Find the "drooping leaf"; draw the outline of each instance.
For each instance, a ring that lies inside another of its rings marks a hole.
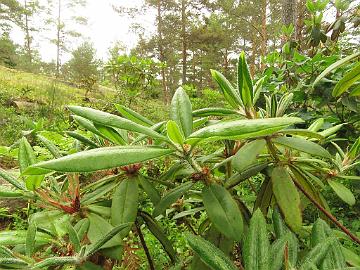
[[[297,137],[278,137],[271,140],[276,144],[278,144],[287,147],[291,148],[316,156],[318,156],[326,158],[330,158],[332,157],[330,153],[322,147],[319,145],[315,143],[305,139]]]
[[[60,158],[62,155],[60,151],[53,142],[52,142],[43,136],[38,134],[37,137],[44,145],[50,152],[54,157],[55,158]]]
[[[219,249],[212,244],[201,237],[189,234],[187,234],[186,239],[190,246],[201,259],[205,263],[213,270],[236,270],[237,268],[227,256]]]
[[[158,191],[157,190],[153,184],[140,174],[139,173],[138,178],[139,182],[142,188],[147,194],[154,205],[155,205],[159,202],[161,198]]]
[[[187,137],[192,133],[192,125],[193,121],[192,116],[192,106],[189,98],[183,88],[179,87],[176,91],[172,99],[171,103],[170,112],[170,116],[171,120],[175,121],[181,129],[186,138]]]
[[[242,172],[247,169],[251,166],[255,164],[258,156],[263,150],[266,144],[265,140],[255,140],[249,143],[248,143],[241,147],[235,155],[231,162],[235,170],[239,171],[237,172]]]
[[[77,153],[53,160],[38,163],[28,169],[25,174],[41,174],[46,173],[50,170],[65,172],[89,172],[99,170],[107,169],[140,162],[167,155],[173,152],[173,150],[153,147],[133,146],[117,146],[115,147],[109,147],[94,149]]]
[[[260,209],[257,209],[254,214],[250,221],[250,225],[245,242],[243,250],[244,265],[246,269],[261,270],[266,270],[270,269],[270,261],[269,263],[270,255],[270,245],[267,234],[266,222]]]
[[[218,231],[222,233],[229,238],[234,240],[239,241],[243,238],[243,220],[241,212],[238,207],[235,201],[232,197],[230,193],[223,187],[217,184],[212,184],[203,188],[202,192],[203,202],[207,213],[211,221]]]
[[[71,131],[67,131],[66,134],[73,138],[77,140],[86,146],[89,146],[91,148],[97,148],[99,147],[96,143],[92,141],[88,138],[76,132]]]
[[[26,190],[23,184],[18,181],[17,179],[7,172],[4,169],[0,168],[0,177],[12,185],[16,188],[22,190]]]
[[[355,198],[352,192],[346,187],[341,183],[335,180],[328,180],[328,183],[330,186],[339,197],[340,198],[345,202],[351,206],[355,204]]]
[[[275,167],[271,174],[271,178],[273,190],[278,206],[279,205],[280,209],[284,216],[285,221],[292,230],[297,231],[301,230],[302,222],[302,215],[300,207],[300,197],[298,192],[286,168],[284,167]]]
[[[111,222],[113,226],[117,226],[121,224],[128,223],[134,223],[137,215],[138,207],[138,188],[137,177],[132,177],[123,180],[117,188],[114,193],[112,197],[111,214]],[[130,231],[122,230],[121,238],[125,237]]]
[[[146,225],[150,231],[159,241],[170,258],[173,263],[174,263],[178,260],[176,252],[174,249],[173,245],[170,241],[165,234],[163,230],[153,217],[151,217],[148,213],[140,211],[140,215],[143,219]]]

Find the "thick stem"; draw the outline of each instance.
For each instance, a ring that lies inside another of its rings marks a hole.
[[[135,226],[136,224],[137,233],[138,233],[141,244],[145,252],[149,265],[150,270],[155,270],[155,269],[150,253],[145,241],[144,237],[141,230],[140,226],[136,221]]]
[[[313,204],[324,214],[338,227],[346,234],[355,242],[358,244],[360,244],[360,239],[350,232],[350,230],[348,229],[343,225],[330,213],[319,204],[316,200],[312,198],[310,194],[308,194],[305,190],[297,181],[293,179],[293,181],[297,187]]]

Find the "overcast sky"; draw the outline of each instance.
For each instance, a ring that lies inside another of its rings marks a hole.
[[[88,19],[88,25],[79,29],[82,32],[83,36],[93,43],[97,51],[99,57],[103,59],[107,58],[107,52],[110,46],[116,41],[122,41],[129,49],[136,45],[137,37],[134,33],[131,33],[130,28],[132,20],[126,16],[121,16],[113,10],[112,6],[114,5],[130,7],[135,7],[140,6],[143,2],[143,0],[88,0],[87,7],[83,10],[79,10],[79,15],[85,15]],[[51,32],[43,32],[35,35],[35,41],[37,44],[43,60],[50,61],[56,58],[56,47],[47,40],[50,38],[54,38],[55,33],[54,30]],[[154,29],[155,14],[147,14],[139,18],[142,25],[150,32]],[[17,43],[23,44],[23,33],[18,29],[14,29],[12,36]],[[77,42],[73,41],[72,48],[74,48],[80,43],[80,39]],[[63,58],[63,62],[67,60],[70,56],[65,54]],[[36,19],[33,20],[36,24]]]

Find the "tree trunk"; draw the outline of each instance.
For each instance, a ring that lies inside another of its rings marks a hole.
[[[291,23],[294,27],[295,25],[296,7],[296,0],[282,0],[282,19],[283,23],[285,26],[289,26]]]
[[[261,33],[262,37],[261,44],[261,56],[264,57],[266,56],[267,52],[267,10],[268,0],[262,0],[262,5],[261,9],[262,13],[262,24]],[[261,69],[262,71],[265,67],[265,66],[262,60],[261,63]]]
[[[303,31],[305,23],[304,24],[306,13],[306,0],[298,0],[296,11],[297,11],[296,18],[296,30],[295,32],[296,36],[296,40],[301,41],[303,40]]]
[[[158,42],[159,56],[159,60],[163,63],[165,62],[164,51],[162,41],[163,43],[162,34],[162,23],[161,4],[161,0],[157,0],[157,18],[158,24],[157,28],[158,34]],[[161,70],[162,83],[164,99],[165,104],[169,104],[170,100],[169,92],[167,86],[165,68],[166,67],[162,65]]]
[[[32,59],[31,42],[31,38],[29,26],[29,18],[28,9],[27,0],[24,1],[25,15],[25,48],[28,60],[28,63],[30,64],[32,63]]]
[[[57,49],[56,66],[56,77],[58,78],[60,74],[60,67],[61,45],[61,8],[61,0],[58,0],[58,10],[57,27],[57,38],[56,43]]]
[[[182,39],[182,84],[186,84],[187,78],[187,49],[186,30],[186,0],[182,0],[181,3],[181,25],[182,23],[181,29],[182,35],[181,33]]]

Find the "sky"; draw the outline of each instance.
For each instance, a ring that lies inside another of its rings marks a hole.
[[[87,0],[87,5],[85,9],[79,11],[79,15],[85,15],[88,19],[88,25],[77,29],[82,33],[86,40],[91,41],[96,49],[98,57],[102,59],[106,59],[108,50],[115,41],[120,41],[129,49],[135,46],[137,42],[137,35],[131,32],[130,29],[133,20],[126,16],[121,16],[113,10],[113,5],[129,7],[140,7],[144,0]],[[37,48],[40,52],[43,60],[48,61],[54,60],[56,55],[56,49],[55,45],[51,44],[48,39],[55,36],[55,31],[42,31],[39,33],[35,34],[35,41],[38,40],[37,44]],[[155,21],[155,14],[148,13],[141,17],[139,22],[148,30],[155,29],[154,23]],[[14,29],[12,33],[13,39],[19,44],[23,44],[23,33],[18,29]],[[73,40],[71,45],[72,49],[79,45],[84,39]],[[62,58],[63,62],[69,59],[70,54],[64,54]],[[39,23],[35,18],[33,23]]]

